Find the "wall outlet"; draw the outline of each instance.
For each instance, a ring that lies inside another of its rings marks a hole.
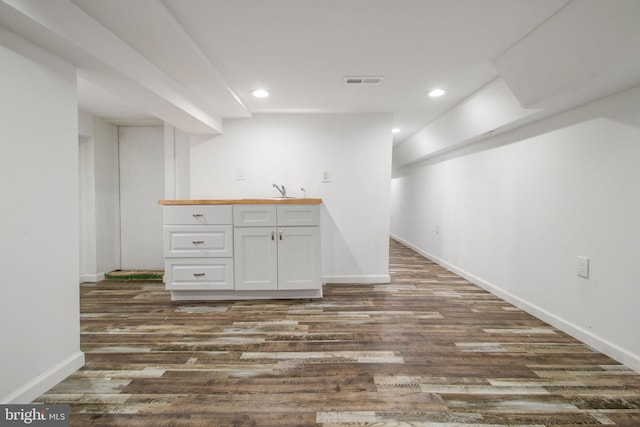
[[[240,167],[236,168],[236,180],[238,181],[242,181],[246,180],[245,170],[243,167]]]
[[[588,278],[589,276],[589,258],[580,256],[578,256],[577,259],[577,274],[579,277]]]
[[[331,172],[328,170],[322,170],[321,173],[321,181],[324,183],[330,183],[331,181]]]
[[[435,232],[436,234],[440,234],[441,228],[439,223],[438,222],[435,226]]]

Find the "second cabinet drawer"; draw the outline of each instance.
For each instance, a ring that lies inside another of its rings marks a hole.
[[[164,257],[233,257],[233,229],[231,225],[191,226],[172,225],[174,226],[164,226]]]

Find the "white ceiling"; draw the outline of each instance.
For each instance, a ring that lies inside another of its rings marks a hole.
[[[569,3],[565,0],[178,0],[0,0],[0,24],[78,66],[80,107],[119,124],[163,120],[192,133],[214,133],[223,131],[223,119],[249,117],[254,113],[307,112],[336,113],[393,112],[394,125],[402,129],[393,142],[400,142],[500,75],[493,63],[504,53]],[[348,87],[342,82],[345,76],[385,76],[381,85]],[[264,100],[251,97],[250,90],[260,87],[268,89],[272,95]],[[448,92],[438,99],[425,98],[425,92],[436,86]]]

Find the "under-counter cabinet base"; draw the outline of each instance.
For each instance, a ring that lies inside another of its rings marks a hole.
[[[235,290],[294,290],[317,289],[321,288],[320,262],[320,239],[318,226],[290,227],[285,226],[281,227],[234,227],[234,246]]]
[[[237,291],[233,290],[225,291],[200,291],[192,290],[186,291],[182,290],[176,291],[171,291],[171,297],[172,301],[202,301],[249,300],[272,299],[319,299],[323,296],[321,288],[314,290],[308,290],[286,291],[279,290],[271,291]]]
[[[320,272],[320,261],[319,200],[308,204],[271,204],[203,205],[190,203],[184,205],[164,204],[164,228],[165,284],[173,301],[202,300],[295,299],[322,298],[322,284]]]

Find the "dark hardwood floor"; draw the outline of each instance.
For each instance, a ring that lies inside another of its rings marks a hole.
[[[392,240],[390,263],[392,283],[381,285],[325,285],[323,300],[303,300],[177,303],[171,302],[161,283],[104,281],[81,286],[81,348],[86,354],[86,366],[39,398],[36,402],[71,403],[71,426],[511,426],[607,425],[640,426],[640,375],[398,244]]]

